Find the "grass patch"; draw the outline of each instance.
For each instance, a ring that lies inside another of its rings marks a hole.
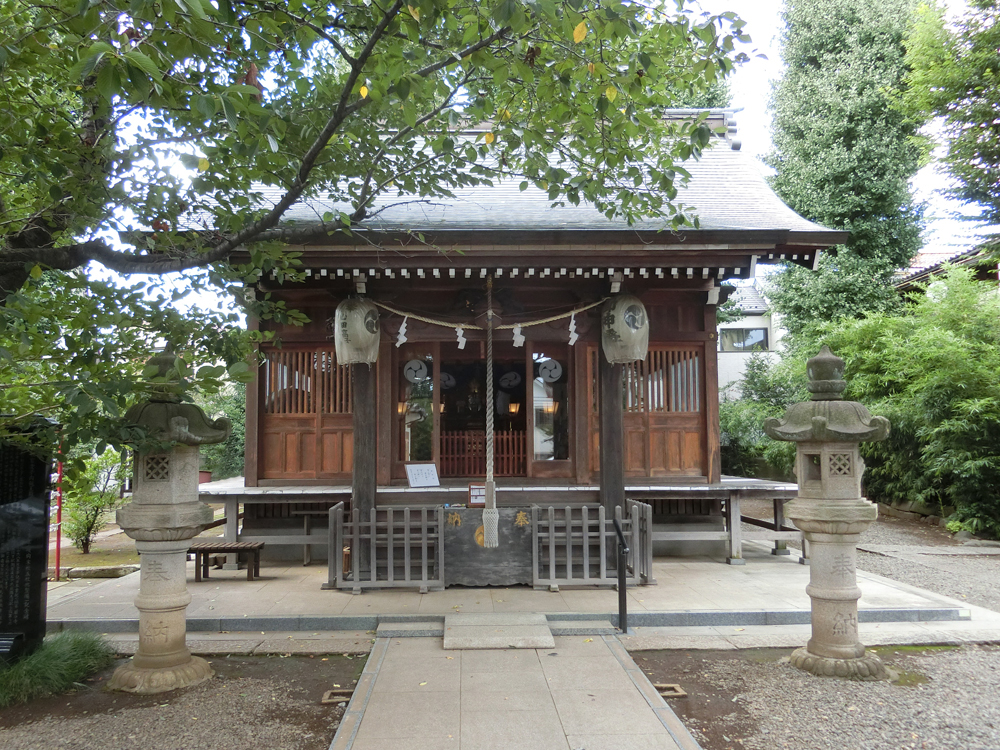
[[[78,631],[68,631],[45,639],[42,645],[31,655],[8,667],[0,667],[0,708],[68,690],[85,677],[111,664],[114,658],[114,651],[98,634]]]

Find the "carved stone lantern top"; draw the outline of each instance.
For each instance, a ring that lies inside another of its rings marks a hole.
[[[812,400],[791,405],[782,419],[770,418],[764,422],[765,433],[772,439],[797,442],[827,442],[856,443],[883,440],[889,435],[890,423],[886,418],[872,415],[862,404],[841,399],[847,383],[843,380],[844,360],[834,355],[825,344],[818,355],[807,361],[807,372],[810,379],[808,388],[812,395]]]
[[[224,442],[229,436],[232,426],[230,420],[224,417],[211,421],[200,407],[191,403],[183,403],[168,382],[157,388],[149,399],[133,406],[125,413],[126,424],[143,427],[153,439],[193,446],[197,446]],[[149,359],[146,365],[158,368],[154,377],[168,377],[171,371],[176,372],[177,355],[168,348]]]

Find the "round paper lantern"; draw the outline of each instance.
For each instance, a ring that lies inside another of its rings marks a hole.
[[[636,297],[629,295],[617,295],[605,304],[602,311],[602,344],[607,360],[611,363],[627,363],[638,360],[643,360],[647,357],[649,334],[649,318],[643,303]]]
[[[334,324],[334,338],[338,365],[359,364],[372,364],[377,361],[380,338],[379,314],[375,305],[370,300],[359,298],[350,298],[340,303],[336,310]]]

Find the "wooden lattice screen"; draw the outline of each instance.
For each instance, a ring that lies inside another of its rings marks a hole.
[[[276,350],[264,352],[261,373],[264,386],[264,411],[269,414],[350,414],[352,401],[350,368],[337,366],[334,349]]]
[[[262,351],[260,368],[261,396],[261,435],[260,478],[265,479],[341,479],[349,477],[353,459],[352,381],[350,367],[337,365],[334,348],[328,345],[305,347],[301,346]]]
[[[626,472],[630,476],[704,476],[706,469],[706,433],[704,385],[704,347],[700,344],[653,344],[643,361],[623,365],[623,406]],[[599,471],[599,453],[598,352],[595,347],[589,354],[591,419],[590,463],[592,471]]]
[[[700,412],[702,399],[701,386],[701,349],[651,347],[645,360],[624,366],[625,412]]]

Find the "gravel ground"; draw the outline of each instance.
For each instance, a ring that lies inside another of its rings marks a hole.
[[[882,550],[878,553],[858,550],[858,569],[996,611],[1000,611],[1000,555],[990,554],[995,548],[972,547],[954,539],[947,530],[939,526],[909,519],[902,519],[882,514],[862,535],[859,546],[904,548],[932,547],[936,553],[945,553],[947,548],[958,549],[965,553],[975,549],[983,554],[933,554],[920,555],[918,560],[913,559],[918,550],[908,549],[909,554],[905,559],[889,550]],[[764,519],[771,519],[771,504],[766,501],[744,501],[744,514]],[[743,528],[749,530],[754,528],[745,524]],[[797,543],[788,543],[793,547],[798,547]]]
[[[102,689],[115,667],[95,675],[75,691],[0,710],[0,747],[4,750],[131,750],[139,746],[165,750],[216,750],[232,748],[279,750],[327,750],[347,704],[321,704],[323,692],[338,686],[351,689],[364,661],[332,656],[324,659],[296,657],[235,657],[210,659],[217,676],[213,680],[194,687],[152,696],[111,693]]]
[[[995,698],[1000,681],[1000,647],[973,646],[960,649],[880,649],[883,660],[902,674],[897,682],[855,682],[811,676],[792,667],[782,651],[771,650],[734,654],[703,653],[675,666],[674,676],[692,693],[691,698],[669,701],[706,750],[925,750],[995,750],[1000,747],[1000,702]],[[652,671],[669,666],[652,657],[643,666]]]
[[[875,649],[899,678],[891,682],[855,682],[816,677],[797,670],[788,663],[789,649],[728,652],[646,652],[634,655],[653,681],[680,682],[690,696],[669,702],[706,750],[830,750],[1000,750],[1000,647],[992,644],[957,648],[922,648],[904,647]],[[1000,557],[967,553],[974,548],[954,540],[944,528],[917,521],[883,516],[862,537],[861,546],[877,547],[881,553],[859,552],[860,569],[1000,612]],[[769,507],[749,505],[747,514],[768,519]]]

